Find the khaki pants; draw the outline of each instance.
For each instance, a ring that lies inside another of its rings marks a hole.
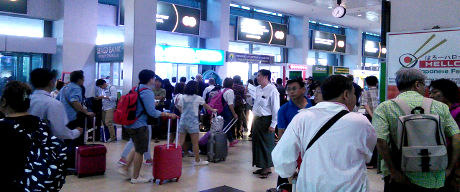
[[[116,133],[114,127],[114,119],[113,115],[114,113],[114,109],[110,109],[102,112],[102,117],[104,125],[107,126],[110,134],[110,138],[113,140],[116,140]]]

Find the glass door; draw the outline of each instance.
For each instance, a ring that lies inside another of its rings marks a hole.
[[[114,63],[97,63],[96,66],[96,73],[97,71],[96,79],[102,79],[106,80],[106,82],[112,85],[117,87],[117,90],[121,90],[123,85],[123,63],[116,62]]]
[[[3,89],[7,82],[14,80],[20,81],[28,83],[30,79],[30,72],[35,69],[43,67],[43,56],[40,54],[34,54],[12,53],[0,53],[0,89]]]

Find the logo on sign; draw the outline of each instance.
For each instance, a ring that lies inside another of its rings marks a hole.
[[[196,18],[195,18],[191,16],[184,16],[182,20],[182,22],[185,26],[190,27],[195,27],[197,23],[197,22]]]
[[[283,31],[276,31],[275,34],[275,38],[281,40],[285,38],[285,35]]]
[[[414,54],[408,53],[402,54],[399,58],[399,62],[403,68],[410,68],[414,67],[418,63],[419,59],[431,52],[439,47],[443,44],[447,42],[447,39],[444,39],[429,49],[421,55],[417,57],[416,55],[432,40],[437,36],[434,34],[433,34],[420,46]]]

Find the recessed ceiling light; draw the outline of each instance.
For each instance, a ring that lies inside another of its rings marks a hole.
[[[361,17],[363,15],[359,14],[357,16]]]
[[[327,8],[331,9],[334,7],[330,6]]]

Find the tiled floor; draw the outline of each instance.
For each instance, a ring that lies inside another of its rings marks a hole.
[[[182,176],[179,182],[172,182],[161,185],[151,183],[134,185],[123,179],[117,172],[118,165],[117,162],[126,141],[119,141],[115,143],[105,144],[108,148],[107,159],[107,168],[105,176],[97,176],[82,178],[78,178],[75,176],[68,176],[67,181],[62,190],[65,192],[77,191],[98,192],[106,191],[115,192],[121,191],[126,192],[145,192],[149,191],[162,192],[195,192],[225,185],[241,190],[249,192],[264,192],[269,188],[276,186],[277,175],[273,174],[267,179],[260,179],[252,174],[253,169],[251,166],[251,145],[250,141],[242,141],[235,147],[229,149],[229,155],[226,162],[212,163],[208,166],[200,167],[194,167],[192,164],[194,158],[186,156],[183,160]],[[383,183],[380,176],[376,174],[375,170],[369,170],[370,186],[370,192],[377,192],[383,191]],[[145,174],[152,174],[152,167],[143,166],[142,172]],[[203,160],[207,157],[202,156]]]

